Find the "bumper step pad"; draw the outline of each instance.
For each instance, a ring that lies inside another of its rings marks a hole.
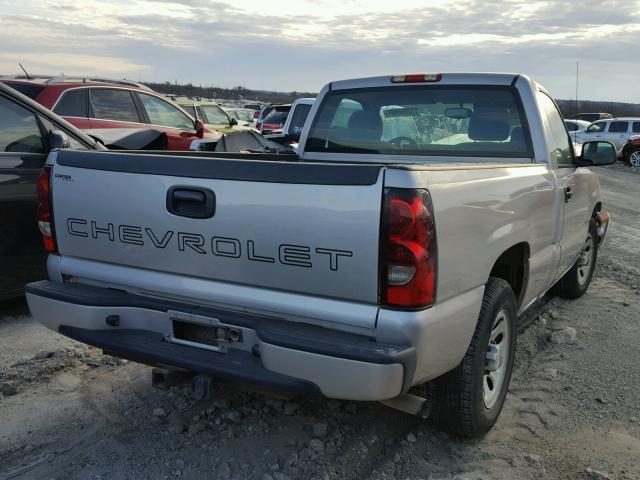
[[[314,384],[266,370],[262,365],[259,358],[248,352],[232,351],[223,354],[164,342],[160,334],[141,330],[90,330],[67,326],[60,326],[60,333],[76,340],[119,355],[137,362],[154,365],[170,365],[200,373],[249,383],[265,387],[312,395],[319,395],[320,391]]]

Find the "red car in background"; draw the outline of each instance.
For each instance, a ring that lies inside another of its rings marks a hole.
[[[636,167],[640,167],[640,135],[636,135],[630,137],[627,141],[622,150],[621,155],[624,160],[632,166]]]
[[[192,141],[205,139],[216,140],[221,137],[220,133],[205,128],[203,123],[194,119],[181,108],[142,84],[128,81],[67,77],[39,77],[27,79],[0,79],[0,81],[33,99],[80,129],[125,128],[149,128],[165,132],[168,138],[167,150],[189,150]]]

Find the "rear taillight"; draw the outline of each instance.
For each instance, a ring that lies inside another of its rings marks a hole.
[[[39,229],[43,239],[45,250],[49,252],[56,252],[56,245],[53,227],[53,212],[51,198],[51,168],[46,165],[41,172],[37,182],[36,189],[38,202],[37,209],[37,218]]]
[[[255,120],[259,118],[259,116],[260,112],[258,111],[254,111],[253,118]]]
[[[426,190],[391,188],[385,189],[381,252],[381,303],[391,306],[413,308],[430,306],[435,301],[437,267],[436,248],[436,236],[432,205],[430,195]]]

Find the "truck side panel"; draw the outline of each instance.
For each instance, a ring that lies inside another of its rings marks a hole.
[[[555,176],[547,165],[523,165],[465,166],[452,169],[425,168],[412,170],[410,177],[403,170],[389,169],[386,178],[386,185],[429,189],[433,200],[438,244],[438,283],[437,302],[445,301],[485,284],[496,260],[508,249],[519,243],[525,243],[528,251],[528,281],[520,297],[519,305],[523,307],[543,292],[548,286],[559,259],[558,246],[554,244],[557,226],[555,220],[561,213],[559,201],[556,195]]]

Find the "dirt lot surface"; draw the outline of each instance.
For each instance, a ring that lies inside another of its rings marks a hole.
[[[31,319],[23,301],[0,305],[0,446],[0,479],[131,479],[190,478],[278,480],[349,479],[640,479],[640,173],[621,165],[599,170],[606,208],[611,212],[613,223],[592,284],[586,295],[577,301],[550,300],[539,318],[522,331],[518,341],[517,363],[505,408],[496,426],[484,439],[463,441],[439,432],[429,421],[421,421],[378,404],[341,402],[315,398],[300,398],[284,401],[218,384],[214,400],[196,402],[187,388],[160,391],[150,387],[150,367],[108,357],[47,330]],[[566,326],[576,330],[575,343],[557,343],[569,339]]]

